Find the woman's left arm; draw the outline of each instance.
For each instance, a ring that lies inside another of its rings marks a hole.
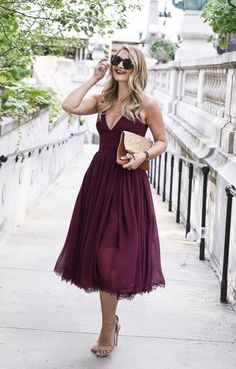
[[[143,106],[146,116],[146,120],[149,127],[151,131],[153,136],[154,142],[152,146],[148,151],[149,157],[150,159],[154,158],[158,156],[166,150],[167,146],[167,135],[164,123],[163,118],[159,105],[156,100],[152,97],[147,96],[145,100],[144,107]]]
[[[151,131],[153,136],[154,142],[151,148],[147,150],[150,160],[158,156],[166,150],[167,146],[167,135],[164,123],[162,114],[158,103],[154,98],[149,96],[145,96],[143,103],[143,109],[145,113],[146,117],[147,124]],[[137,153],[133,157],[131,154],[127,154],[125,158],[131,159],[128,164],[122,166],[127,169],[137,169],[141,163],[146,160],[146,154],[141,152]]]

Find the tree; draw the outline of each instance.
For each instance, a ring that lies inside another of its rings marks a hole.
[[[209,0],[203,8],[202,15],[201,15],[205,22],[208,22],[214,33],[218,34],[219,46],[221,49],[225,49],[228,45],[228,35],[236,32],[236,0]],[[213,40],[210,36],[209,41]]]
[[[91,37],[99,28],[105,34],[109,34],[118,28],[124,28],[127,24],[126,14],[128,10],[140,9],[139,0],[101,0],[35,0],[32,2],[28,0],[1,0],[0,7],[0,69],[8,68],[14,65],[20,65],[25,64],[30,61],[34,49],[39,46],[46,46],[59,38],[62,40],[66,38],[65,33],[67,31],[83,32],[85,37]],[[71,42],[78,45],[78,39],[76,36]]]

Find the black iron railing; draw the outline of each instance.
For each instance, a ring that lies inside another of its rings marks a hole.
[[[8,154],[4,154],[0,155],[0,169],[4,163],[6,163],[9,158],[11,158],[15,157],[15,162],[19,161],[23,162],[25,158],[30,157],[34,154],[41,154],[42,150],[46,149],[47,151],[51,146],[53,149],[57,146],[63,145],[63,144],[68,142],[68,140],[80,135],[84,133],[78,132],[74,132],[76,133],[72,133],[66,138],[52,142],[37,146],[29,148],[24,150],[18,151]]]
[[[228,273],[228,263],[229,253],[230,235],[231,225],[232,205],[232,201],[233,197],[236,197],[236,188],[232,185],[228,185],[225,189],[226,194],[227,198],[226,219],[225,228],[225,235],[224,248],[223,265],[222,276],[220,301],[223,302],[227,302],[227,291],[228,277],[227,279]]]
[[[167,183],[168,161],[168,156],[170,156],[169,165],[169,199],[168,210],[172,211],[173,180],[175,161],[178,161],[178,181],[176,217],[176,222],[180,223],[181,203],[182,170],[183,162],[185,162],[188,167],[188,188],[187,209],[185,229],[185,235],[189,234],[191,227],[191,214],[193,173],[195,168],[202,170],[203,175],[202,194],[201,217],[201,228],[199,254],[199,260],[205,260],[205,237],[206,215],[207,191],[208,174],[210,169],[208,165],[191,160],[172,152],[166,151],[165,153],[154,159],[151,162],[149,173],[150,184],[151,182],[156,189],[156,182],[157,184],[157,194],[161,195],[161,174],[162,166],[164,171],[163,175],[162,192],[162,201],[166,202]],[[163,166],[161,165],[163,155],[164,157],[164,161]],[[158,162],[158,170],[157,167],[157,160]]]
[[[208,165],[191,160],[169,151],[166,151],[165,153],[154,159],[152,161],[148,175],[149,175],[150,183],[152,183],[154,188],[157,188],[157,194],[162,196],[162,201],[166,202],[167,182],[167,174],[169,174],[169,199],[168,210],[172,212],[172,200],[173,186],[174,166],[176,161],[178,161],[178,183],[176,204],[176,222],[180,223],[181,207],[181,197],[182,175],[183,162],[185,162],[188,167],[188,188],[187,209],[185,229],[185,234],[187,235],[191,228],[191,214],[192,192],[192,185],[194,169],[199,168],[202,172],[202,189],[201,212],[201,226],[199,250],[199,260],[205,260],[206,215],[207,193],[208,176],[210,169]],[[225,189],[227,200],[225,231],[224,251],[220,301],[225,303],[226,301],[227,303],[228,267],[230,236],[232,209],[232,203],[233,197],[236,197],[236,188],[232,185],[228,185]],[[162,194],[161,191],[161,178],[163,179],[162,188]],[[170,155],[170,161],[167,160]],[[169,170],[168,167],[168,161],[169,163]],[[162,166],[162,160],[164,161]],[[161,177],[162,171],[164,171]]]

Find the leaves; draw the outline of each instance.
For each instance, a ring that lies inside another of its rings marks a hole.
[[[1,75],[0,76],[0,84],[3,84],[7,82],[7,78],[5,76]]]
[[[23,78],[31,75],[32,72],[31,71],[30,67],[27,65],[22,64],[18,66],[14,66],[10,68],[5,68],[2,70],[0,70],[0,81],[2,77],[5,81],[6,82],[1,82],[3,83],[20,81]]]
[[[177,44],[172,42],[168,40],[163,38],[159,38],[151,43],[150,48],[152,56],[153,57],[159,60],[165,60],[165,61],[169,60],[173,60],[174,58],[175,53],[178,46]]]
[[[51,91],[48,91],[28,85],[21,83],[13,83],[5,86],[4,91],[2,95],[2,103],[0,111],[0,118],[4,116],[9,116],[15,118],[22,118],[28,114],[28,113],[36,108],[40,109],[48,107],[52,103],[55,93]]]
[[[227,33],[232,33],[236,32],[236,0],[209,0],[203,8],[201,15],[205,22],[208,22],[214,33],[218,34],[220,48],[224,49],[227,47],[228,43],[226,36]]]
[[[228,0],[228,1],[231,6],[236,7],[236,0]]]
[[[103,0],[103,3],[99,0],[34,0],[34,2],[27,0],[17,0],[13,1],[5,0],[1,0],[0,5],[0,67],[4,68],[21,63],[26,63],[31,61],[35,49],[40,45],[47,44],[48,39],[52,40],[58,39],[59,35],[62,41],[66,39],[65,32],[70,31],[73,39],[82,29],[85,38],[91,37],[99,28],[103,35],[111,33],[118,28],[124,28],[127,24],[127,20],[124,14],[128,11],[140,8],[138,4],[140,0]]]
[[[225,36],[222,36],[219,43],[219,47],[223,50],[227,48],[226,47],[228,46],[228,41]]]
[[[31,73],[29,66],[31,64],[34,53],[47,51],[58,55],[65,53],[69,55],[72,48],[81,47],[86,40],[99,30],[102,35],[113,33],[117,28],[124,28],[127,24],[126,12],[131,10],[140,9],[139,0],[86,0],[33,0],[17,0],[13,1],[1,0],[0,5],[0,88],[1,97],[0,117],[7,116],[22,118],[31,110],[44,108],[52,104],[50,120],[60,111],[61,107],[55,96],[52,92],[15,82]],[[80,35],[83,30],[83,36]]]

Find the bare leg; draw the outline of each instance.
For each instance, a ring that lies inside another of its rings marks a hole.
[[[116,294],[112,294],[105,292],[100,291],[100,298],[102,317],[102,323],[113,323],[115,318],[116,310],[118,302]]]
[[[97,345],[93,346],[92,349],[93,352],[96,352],[97,356],[107,356],[113,348],[114,344],[114,336],[116,328],[116,324],[117,324],[115,315],[118,302],[117,295],[104,292],[100,291],[100,298],[102,317],[102,326],[100,334]]]

